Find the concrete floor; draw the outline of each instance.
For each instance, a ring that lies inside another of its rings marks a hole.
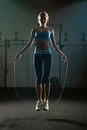
[[[59,103],[55,102],[58,100],[56,99],[50,99],[50,110],[48,111],[43,111],[43,110],[36,112],[35,109],[36,100],[34,99],[26,99],[25,102],[23,102],[19,100],[9,100],[1,102],[0,103],[0,130],[67,130],[65,129],[72,130],[87,130],[87,102],[83,100],[77,100],[65,99],[63,98]]]
[[[59,88],[58,90],[54,89],[54,90],[52,89],[49,102],[50,104],[50,110],[48,111],[44,111],[42,110],[38,112],[35,111],[36,97],[36,92],[34,87],[33,89],[27,88],[20,88],[17,90],[19,93],[25,100],[25,101],[20,100],[17,96],[13,88],[4,88],[6,89],[1,88],[0,91],[0,130],[42,130],[67,130],[65,129],[72,130],[87,130],[87,89],[65,89],[62,97],[59,103],[57,101],[59,94]]]

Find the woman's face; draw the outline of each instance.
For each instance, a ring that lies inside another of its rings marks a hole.
[[[38,16],[38,21],[40,25],[43,25],[47,23],[48,21],[48,17],[43,13],[44,14],[40,14],[39,18]]]

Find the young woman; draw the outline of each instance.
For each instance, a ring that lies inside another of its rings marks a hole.
[[[49,103],[48,101],[50,92],[50,88],[51,86],[49,78],[50,74],[51,66],[51,54],[52,56],[51,48],[51,44],[55,50],[60,54],[65,62],[67,61],[67,57],[64,54],[59,48],[56,44],[54,34],[54,30],[51,28],[47,26],[47,22],[49,21],[49,17],[47,13],[43,11],[44,12],[40,12],[38,16],[38,20],[39,26],[33,29],[32,28],[31,35],[27,44],[16,56],[15,59],[16,61],[21,55],[24,51],[31,47],[34,40],[36,41],[34,53],[34,63],[35,69],[37,80],[36,86],[37,96],[37,100],[38,98],[35,110],[37,111],[41,110],[42,106],[44,110],[49,110]],[[44,97],[43,99],[45,100],[42,100],[42,86],[44,86]],[[44,66],[44,73],[42,78],[42,76],[42,63]]]

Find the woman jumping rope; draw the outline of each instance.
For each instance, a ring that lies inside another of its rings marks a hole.
[[[36,106],[35,109],[37,111],[41,110],[43,107],[43,110],[49,110],[49,102],[48,98],[49,100],[50,90],[51,86],[49,78],[50,77],[51,65],[51,55],[52,57],[51,44],[52,46],[62,57],[65,63],[66,61],[67,63],[67,58],[64,54],[59,48],[56,44],[54,33],[54,32],[53,28],[48,27],[47,24],[49,20],[49,16],[48,13],[43,11],[44,12],[40,12],[38,16],[38,20],[39,26],[33,29],[32,28],[31,35],[26,46],[16,55],[15,60],[17,60],[22,54],[22,53],[32,46],[32,45],[35,39],[36,44],[35,42],[34,59],[34,63],[36,75],[37,80],[36,84],[37,100]],[[44,86],[44,96],[42,99],[42,86]],[[44,72],[42,75],[42,63],[44,66]],[[43,78],[42,76],[43,74]]]

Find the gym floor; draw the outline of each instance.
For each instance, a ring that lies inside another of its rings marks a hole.
[[[40,130],[62,130],[66,129],[71,130],[87,130],[87,100],[86,93],[85,95],[86,90],[82,91],[82,90],[79,91],[73,90],[71,94],[70,91],[72,90],[65,90],[60,102],[57,102],[57,95],[52,95],[52,92],[49,100],[50,106],[50,110],[48,111],[40,110],[42,111],[35,111],[35,107],[36,101],[35,93],[31,94],[31,96],[30,95],[25,97],[25,101],[20,100],[15,93],[15,91],[11,89],[4,89],[0,91],[0,97],[1,95],[0,102],[0,130]],[[31,89],[30,92],[31,93]],[[26,92],[25,90],[24,92]]]

